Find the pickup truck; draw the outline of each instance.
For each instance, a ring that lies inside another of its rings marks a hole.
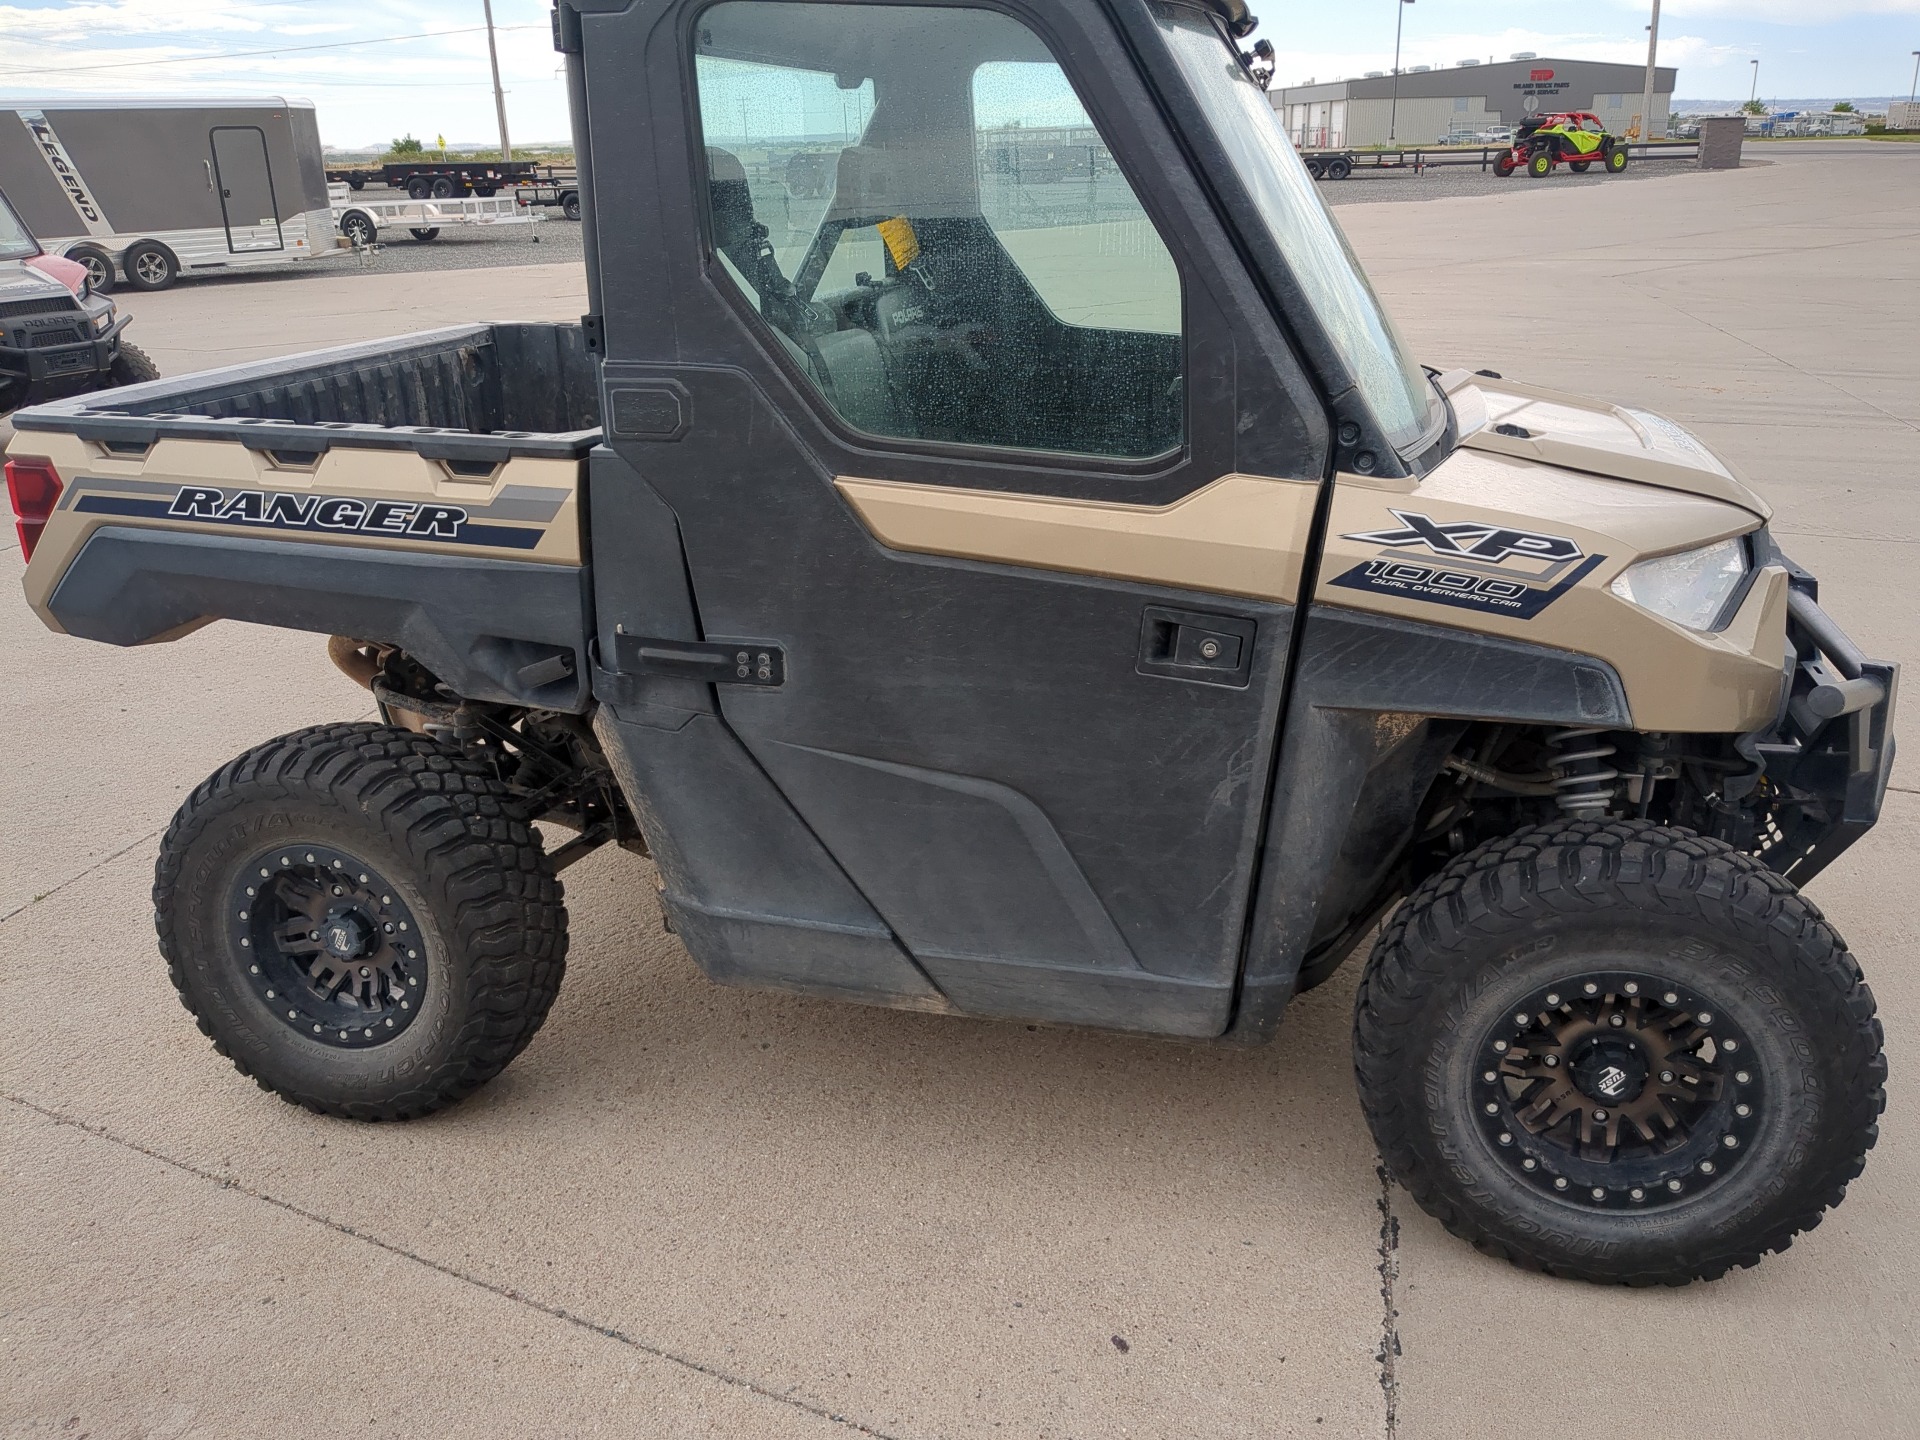
[[[1241,1043],[1271,1039],[1286,1006],[1374,936],[1358,991],[1353,1057],[1364,1110],[1389,1170],[1456,1233],[1518,1264],[1602,1282],[1677,1283],[1757,1262],[1838,1203],[1875,1138],[1886,1069],[1872,995],[1836,930],[1799,891],[1875,823],[1892,762],[1896,669],[1859,651],[1769,534],[1767,502],[1692,435],[1659,415],[1410,358],[1260,89],[1269,67],[1239,0],[1010,0],[991,9],[763,0],[569,0],[555,12],[579,157],[589,308],[580,326],[478,324],[191,376],[23,410],[7,468],[33,610],[55,630],[116,645],[156,644],[225,618],[315,632],[382,715],[265,740],[195,788],[160,845],[154,893],[160,949],[187,1009],[237,1069],[290,1101],[345,1118],[405,1119],[456,1101],[500,1071],[540,1028],[565,969],[564,867],[608,841],[653,857],[665,920],[712,979],[914,1009]],[[997,164],[1047,128],[1106,146],[1112,165]],[[787,159],[820,149],[823,114],[844,125],[830,187],[796,195]]]

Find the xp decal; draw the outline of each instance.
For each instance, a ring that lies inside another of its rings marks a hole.
[[[527,549],[537,546],[544,529],[474,523],[467,508],[436,503],[183,485],[167,497],[142,498],[92,493],[81,495],[72,508],[81,512],[199,521],[212,524],[329,534],[349,533],[371,537]]]
[[[1531,620],[1603,562],[1605,555],[1589,555],[1571,538],[1523,530],[1488,521],[1438,521],[1417,512],[1393,510],[1401,528],[1344,534],[1341,538],[1379,545],[1386,554],[1362,562],[1328,582],[1334,585]],[[1405,556],[1412,546],[1453,563],[1438,565]]]

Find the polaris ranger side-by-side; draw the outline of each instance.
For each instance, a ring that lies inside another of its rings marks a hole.
[[[1842,940],[1799,889],[1876,821],[1892,758],[1896,668],[1861,654],[1767,533],[1768,505],[1692,436],[1660,416],[1411,361],[1261,92],[1240,0],[1010,0],[987,7],[874,0],[569,0],[556,12],[580,165],[590,309],[581,326],[475,325],[197,375],[23,411],[8,467],[32,606],[52,628],[120,645],[164,641],[221,617],[320,631],[386,723],[325,725],[264,742],[201,783],[164,838],[153,889],[162,951],[188,1010],[244,1075],[313,1110],[369,1120],[416,1116],[461,1098],[503,1068],[537,1031],[560,984],[567,943],[559,870],[607,840],[654,857],[667,921],[711,978],[924,1010],[1256,1042],[1378,926],[1359,992],[1353,1050],[1364,1107],[1390,1170],[1455,1232],[1517,1263],[1595,1280],[1676,1283],[1757,1261],[1837,1204],[1874,1140],[1886,1071],[1872,998]],[[831,186],[791,185],[793,154],[832,150]]]

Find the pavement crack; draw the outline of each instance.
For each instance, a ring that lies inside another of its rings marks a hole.
[[[156,830],[139,836],[122,847],[56,884],[48,890],[36,895],[0,916],[0,925],[123,856],[135,848],[158,837],[161,832]]]
[[[1394,1440],[1398,1433],[1398,1363],[1402,1350],[1398,1327],[1397,1290],[1399,1275],[1398,1254],[1400,1223],[1393,1209],[1393,1181],[1383,1164],[1376,1169],[1381,1188],[1377,1203],[1381,1216],[1379,1248],[1382,1303],[1382,1340],[1376,1358],[1380,1368],[1379,1380],[1385,1401],[1384,1432],[1386,1440]]]
[[[764,1399],[825,1420],[873,1440],[902,1440],[854,1417],[840,1413],[701,1360],[688,1357],[500,1283],[475,1275],[236,1180],[174,1157],[88,1121],[60,1112],[12,1092],[0,1092],[0,1098],[57,1125],[110,1143],[223,1189],[234,1190],[307,1222],[368,1245],[538,1313]]]

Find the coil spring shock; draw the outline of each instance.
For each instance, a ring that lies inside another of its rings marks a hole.
[[[1556,803],[1565,814],[1576,818],[1599,819],[1605,816],[1614,799],[1614,783],[1621,773],[1606,763],[1616,752],[1615,746],[1605,739],[1606,731],[1598,727],[1561,729],[1548,735],[1546,741],[1554,753],[1551,762]]]

